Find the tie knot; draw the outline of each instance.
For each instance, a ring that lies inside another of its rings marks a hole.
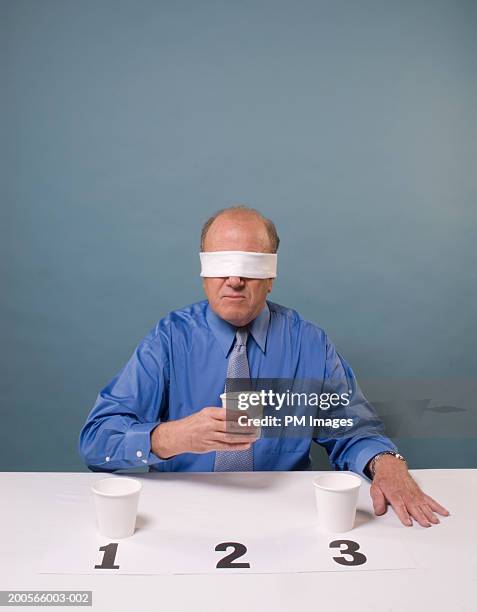
[[[250,331],[246,328],[238,328],[236,332],[236,346],[239,346],[246,345],[249,332]]]

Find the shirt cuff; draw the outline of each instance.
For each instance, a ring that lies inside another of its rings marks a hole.
[[[125,432],[125,459],[131,463],[135,463],[139,466],[150,465],[167,461],[170,459],[163,459],[154,454],[151,450],[151,440],[150,438],[152,430],[160,423],[160,421],[152,423],[135,423]]]
[[[391,451],[398,452],[397,448],[387,437],[373,437],[371,438],[364,438],[355,442],[350,450],[350,454],[348,461],[351,470],[361,475],[370,480],[364,470],[370,460],[376,455],[384,451]]]

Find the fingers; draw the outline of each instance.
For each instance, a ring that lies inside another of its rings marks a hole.
[[[235,442],[240,441],[256,440],[258,437],[258,428],[242,426],[235,424],[235,427],[232,422],[218,420],[213,422],[212,436],[215,440]]]
[[[431,526],[431,522],[424,511],[422,506],[417,504],[413,504],[409,510],[413,518],[423,527],[427,528]]]
[[[400,519],[403,525],[408,526],[412,526],[412,521],[405,503],[400,495],[396,495],[390,498],[390,502],[399,519]]]
[[[190,419],[189,428],[189,434],[191,441],[190,448],[191,452],[199,452],[199,453],[222,450],[227,451],[237,451],[248,450],[258,437],[258,429],[251,427],[239,426],[235,423],[229,420],[230,411],[226,411],[226,408],[206,407],[191,417],[186,417]]]
[[[370,494],[372,499],[375,515],[381,515],[385,513],[387,508],[387,504],[386,499],[383,493],[380,488],[376,485],[372,485],[370,489]]]
[[[216,432],[212,439],[216,442],[226,444],[234,445],[247,443],[250,444],[256,440],[256,436],[248,434],[235,434]]]
[[[440,523],[439,519],[433,512],[437,512],[443,516],[449,516],[449,511],[442,506],[431,497],[421,492],[420,493],[419,498],[407,506],[410,507],[411,515],[416,519],[421,526],[426,527]]]
[[[389,501],[398,517],[405,526],[412,526],[412,519],[416,520],[420,526],[427,528],[440,523],[439,519],[433,512],[438,511],[436,506],[443,510],[446,517],[449,513],[445,509],[436,502],[430,498],[435,503],[427,502],[428,496],[424,495],[422,498],[409,500],[402,497],[401,495],[396,494],[390,497]],[[371,492],[376,515],[383,514],[379,511],[381,508],[381,496],[385,497],[378,487],[375,492]]]
[[[423,501],[415,505],[417,512],[416,518],[422,526],[428,527],[431,524],[439,524],[440,522],[439,518],[433,513],[436,512],[444,516],[448,516],[449,512],[429,496],[425,495],[423,497]]]
[[[438,518],[434,513],[428,504],[423,503],[422,505],[421,503],[421,509],[426,518],[429,522],[433,524],[437,524],[441,522],[439,520]]]
[[[428,504],[423,501],[406,501],[399,495],[395,495],[389,500],[392,506],[402,523],[406,526],[412,526],[412,519],[415,519],[420,526],[428,528],[433,524],[437,524],[440,522],[433,512]]]
[[[444,507],[428,495],[425,494],[424,496],[429,506],[433,511],[438,513],[443,516],[449,516],[450,512]]]
[[[213,431],[215,432],[222,433],[226,433],[230,431],[230,425],[224,420],[225,421],[216,420],[218,421],[214,421],[213,426],[214,427]]]
[[[214,420],[212,424],[214,432],[230,434],[234,436],[241,435],[251,437],[257,440],[259,431],[258,428],[251,425],[241,425],[235,421],[230,420]]]
[[[203,412],[215,420],[224,421],[226,420],[226,412],[227,412],[225,408],[206,407],[201,411]]]
[[[221,450],[233,451],[248,450],[256,439],[256,437],[244,434],[234,434],[218,432],[215,432],[208,444],[209,448],[214,451]]]
[[[428,528],[433,524],[437,524],[440,522],[431,509],[428,504],[423,501],[405,501],[401,498],[396,498],[396,500],[391,502],[391,503],[402,523],[408,526],[412,525],[412,519],[414,519],[423,527]]]

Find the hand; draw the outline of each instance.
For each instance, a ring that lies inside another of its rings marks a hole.
[[[229,433],[232,429],[230,425],[230,410],[226,412],[226,408],[206,407],[198,412],[181,419],[161,423],[151,433],[151,451],[159,457],[165,459],[184,452],[203,453],[220,450],[248,450],[253,442],[257,439],[255,435],[256,430],[252,428],[239,427],[241,431],[248,431],[252,433]]]
[[[377,460],[375,472],[370,491],[375,514],[382,515],[386,512],[388,503],[390,503],[402,523],[406,526],[413,526],[412,517],[423,527],[429,527],[440,522],[435,512],[443,516],[448,516],[450,512],[421,490],[409,473],[405,462],[391,455],[385,455]]]

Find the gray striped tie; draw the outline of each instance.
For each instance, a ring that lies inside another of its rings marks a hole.
[[[237,378],[240,379],[250,379],[250,374],[246,346],[249,330],[245,328],[240,328],[236,330],[235,344],[229,358],[227,372],[227,379]],[[218,472],[233,471],[253,471],[253,444],[248,450],[232,451],[217,451],[215,461],[214,471]]]

